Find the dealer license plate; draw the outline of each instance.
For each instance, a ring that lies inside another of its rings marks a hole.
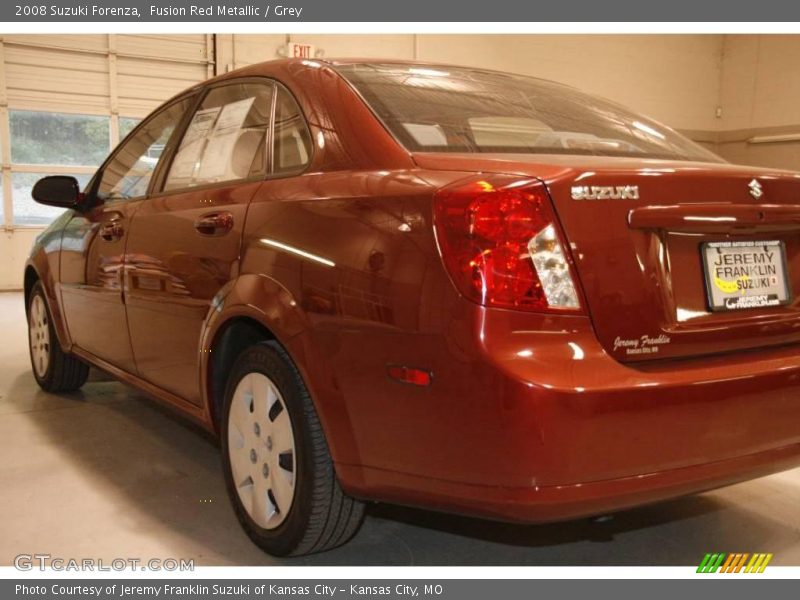
[[[780,241],[730,241],[705,243],[701,247],[705,271],[707,296],[710,308],[714,311],[726,311],[777,306],[789,303],[791,299],[787,276],[784,244]]]

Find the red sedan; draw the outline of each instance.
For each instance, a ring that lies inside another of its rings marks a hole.
[[[281,60],[248,67],[191,88],[158,108],[119,145],[82,192],[72,177],[46,177],[33,189],[36,201],[68,208],[36,241],[24,275],[33,373],[44,390],[61,393],[81,387],[91,364],[154,396],[219,435],[232,505],[250,537],[271,554],[320,552],[343,543],[359,529],[365,500],[400,503],[505,520],[538,522],[598,514],[729,484],[800,464],[800,301],[792,292],[800,287],[800,174],[732,166],[674,131],[624,108],[552,82],[480,69],[397,62]]]

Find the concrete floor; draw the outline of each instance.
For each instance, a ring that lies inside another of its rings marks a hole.
[[[361,532],[344,548],[302,559],[276,560],[258,550],[241,531],[226,497],[217,448],[211,441],[134,390],[96,373],[79,394],[53,396],[39,390],[30,371],[22,296],[18,293],[0,293],[0,510],[0,564],[9,565],[18,553],[46,553],[67,558],[194,558],[196,565],[365,565],[693,565],[708,551],[773,552],[775,565],[800,565],[800,469],[721,490],[617,514],[608,522],[581,521],[545,526],[515,526],[388,506],[372,506]]]

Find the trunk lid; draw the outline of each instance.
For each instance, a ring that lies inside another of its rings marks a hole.
[[[627,362],[686,357],[800,342],[800,304],[793,295],[800,287],[800,174],[772,169],[715,164],[605,157],[546,155],[495,155],[416,153],[414,159],[421,168],[517,174],[542,180],[547,186],[570,248],[587,309],[600,342],[615,359]],[[724,304],[751,305],[747,308],[722,310]],[[757,300],[738,300],[739,295],[757,295]],[[774,305],[756,306],[765,299]]]

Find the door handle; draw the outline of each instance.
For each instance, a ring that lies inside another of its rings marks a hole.
[[[118,220],[114,220],[105,223],[101,226],[100,235],[105,241],[113,241],[121,239],[124,234],[124,229]]]
[[[217,212],[203,215],[194,222],[194,227],[201,235],[212,236],[223,235],[232,229],[234,224],[233,214],[227,212]]]

